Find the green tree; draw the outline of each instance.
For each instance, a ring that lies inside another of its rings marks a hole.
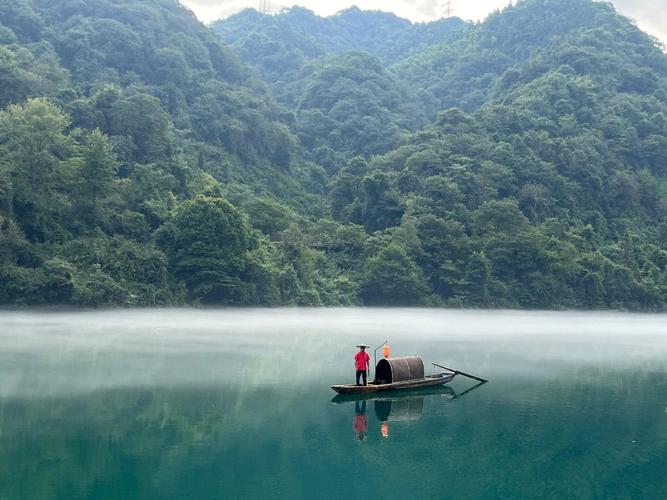
[[[464,281],[467,298],[466,302],[479,306],[486,307],[491,305],[490,294],[491,268],[491,264],[483,252],[473,252],[466,264]]]
[[[401,201],[399,194],[392,184],[392,180],[389,175],[377,169],[363,178],[364,198],[364,203],[362,209],[362,216],[364,225],[369,232],[372,232],[394,226],[399,224],[404,212],[404,208]]]
[[[366,305],[384,305],[388,306],[415,305],[423,304],[428,295],[428,287],[420,269],[408,255],[403,248],[395,244],[390,244],[368,260],[365,275],[361,287],[361,297]]]
[[[256,197],[247,201],[242,208],[247,214],[253,227],[270,237],[275,237],[297,219],[296,215],[287,207],[275,200],[268,198]]]
[[[78,191],[80,197],[78,211],[89,225],[94,225],[99,221],[101,209],[101,202],[109,195],[120,165],[107,138],[99,129],[95,129],[87,135],[82,148],[82,158],[79,173],[79,187]]]
[[[135,95],[120,98],[113,106],[110,113],[108,130],[104,130],[111,135],[125,136],[132,140],[133,152],[135,159],[142,163],[164,160],[170,157],[173,151],[173,138],[169,116],[164,110],[158,98],[140,93]]]
[[[194,199],[186,202],[179,206],[174,217],[175,230],[173,248],[173,265],[176,278],[186,284],[192,299],[208,303],[233,303],[238,302],[241,284],[241,275],[247,266],[249,246],[249,232],[246,223],[238,210],[224,199],[199,195]]]
[[[12,211],[30,240],[46,240],[54,231],[58,231],[63,221],[57,216],[63,207],[63,197],[58,196],[58,191],[63,189],[62,180],[58,178],[59,169],[73,152],[73,142],[66,133],[70,118],[57,106],[44,98],[30,99],[23,105],[15,104],[0,113],[0,160],[3,170],[9,173],[12,184]]]

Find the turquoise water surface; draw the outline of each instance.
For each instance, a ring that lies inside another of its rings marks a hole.
[[[0,499],[86,499],[426,498],[469,499],[522,498],[667,498],[667,316],[569,313],[463,312],[397,309],[292,310],[186,310],[99,312],[0,312]],[[475,388],[475,382],[459,376],[448,388],[358,401],[335,398],[329,384],[352,382],[354,346],[362,341],[375,346],[389,339],[395,355],[421,355],[426,363],[437,362],[488,378],[490,382]]]

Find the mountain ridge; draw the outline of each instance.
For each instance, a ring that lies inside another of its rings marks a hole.
[[[319,39],[315,43],[312,36],[306,36],[307,40],[299,40],[297,35],[294,42],[302,44],[299,48],[303,50],[303,44],[310,43],[316,45],[324,53],[340,53],[354,50],[367,52],[380,58],[386,63],[404,56],[407,52],[419,50],[425,43],[437,37],[441,37],[470,25],[458,18],[445,18],[427,23],[413,23],[394,14],[378,11],[365,11],[355,7],[351,7],[331,16],[321,18],[309,9],[297,6],[283,10],[279,15],[264,15],[253,9],[247,9],[225,19],[213,22],[209,25],[227,44],[244,53],[243,46],[247,39],[258,33],[276,26],[302,36],[310,34]],[[387,38],[381,31],[392,31],[394,37],[392,40],[393,50],[387,50]],[[412,36],[409,42],[403,38]]]
[[[321,30],[321,19],[303,10],[292,11],[293,18],[246,13],[216,27],[231,38],[232,49],[173,0],[0,1],[0,304],[144,305],[171,304],[302,305],[383,305],[664,310],[667,304],[667,57],[649,37],[607,5],[586,0],[524,0],[476,25],[410,25],[394,18],[352,9]]]

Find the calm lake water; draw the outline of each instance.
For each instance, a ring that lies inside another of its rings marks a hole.
[[[62,313],[0,312],[0,499],[196,499],[325,498],[364,499],[667,498],[667,316],[610,314],[454,312],[426,310],[192,310]],[[388,339],[395,355],[421,355],[426,363],[437,362],[490,379],[489,383],[473,389],[475,382],[459,376],[447,390],[356,402],[335,400],[329,384],[352,382],[354,346],[362,341],[375,346]]]

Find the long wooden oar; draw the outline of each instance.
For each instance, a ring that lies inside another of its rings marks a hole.
[[[440,365],[436,363],[432,363],[433,365],[438,367],[464,376],[481,382],[488,382],[488,380],[465,373],[458,370],[456,370]]]

